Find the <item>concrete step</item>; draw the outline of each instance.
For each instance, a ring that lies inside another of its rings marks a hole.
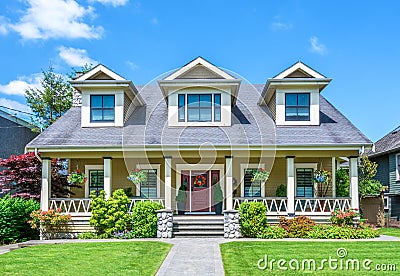
[[[211,215],[186,215],[182,216],[174,216],[173,227],[173,232],[175,237],[223,237],[224,233],[224,220],[223,216]]]
[[[222,230],[211,231],[207,230],[209,231],[174,231],[174,233],[173,233],[175,237],[223,237],[224,233],[224,231]]]
[[[216,230],[223,230],[225,225],[221,224],[208,225],[204,224],[199,225],[197,224],[174,224],[173,229],[176,230]]]

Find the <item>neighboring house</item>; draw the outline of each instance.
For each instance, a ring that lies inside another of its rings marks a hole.
[[[400,218],[400,126],[399,126],[375,143],[375,151],[370,151],[369,156],[370,160],[375,162],[378,164],[377,173],[375,178],[380,181],[383,185],[389,187],[385,192],[385,204],[389,210],[390,216]]]
[[[132,187],[137,196],[131,199],[132,205],[139,200],[156,200],[162,202],[166,208],[176,211],[175,197],[181,184],[187,186],[186,214],[213,214],[215,210],[213,195],[213,185],[220,183],[224,196],[224,210],[236,209],[244,201],[260,201],[267,205],[269,219],[281,216],[308,215],[315,218],[327,218],[335,208],[359,208],[357,162],[360,150],[373,144],[357,128],[319,93],[332,81],[301,62],[296,63],[262,85],[255,85],[244,83],[236,77],[199,57],[164,78],[145,86],[136,86],[103,65],[99,65],[70,83],[82,94],[82,106],[72,108],[28,145],[29,151],[40,150],[43,161],[43,183],[41,201],[41,209],[61,207],[73,215],[89,215],[89,192],[103,190],[109,195],[116,189]],[[81,169],[88,175],[88,180],[83,189],[75,189],[76,198],[60,199],[50,197],[50,158],[70,158],[70,170]],[[348,157],[351,177],[351,198],[335,198],[335,186],[319,186],[313,179],[314,171],[322,169],[335,171],[343,157]],[[129,171],[138,168],[147,170],[147,182],[135,187],[127,178]],[[263,168],[270,172],[270,177],[266,184],[252,180],[253,170]],[[276,188],[282,184],[287,185],[287,197],[276,197]]]
[[[25,146],[34,138],[38,135],[32,131],[33,126],[27,122],[0,109],[0,158],[6,159],[11,155],[16,155],[23,154],[25,150]]]

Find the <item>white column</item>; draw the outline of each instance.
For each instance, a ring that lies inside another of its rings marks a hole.
[[[288,156],[286,157],[287,169],[287,212],[289,216],[294,216],[295,212],[295,171],[294,160],[294,156]]]
[[[164,157],[165,165],[165,178],[164,185],[165,193],[164,191],[165,201],[165,209],[172,209],[172,185],[171,187],[172,180],[171,178],[172,174],[172,157],[170,156],[166,156]]]
[[[112,194],[112,158],[110,157],[105,157],[103,158],[104,166],[104,190],[106,195],[106,199],[108,199]]]
[[[332,197],[336,198],[336,169],[337,171],[336,166],[336,157],[332,157],[332,175],[331,179],[332,183]]]
[[[51,194],[51,159],[49,158],[42,158],[42,178],[41,193],[40,206],[41,210],[46,211],[49,209],[49,202]]]
[[[349,157],[349,166],[350,186],[351,206],[351,208],[355,209],[359,209],[359,201],[358,180],[358,158],[359,157],[355,156],[353,157]]]
[[[226,210],[232,210],[233,208],[233,183],[232,178],[233,180],[232,173],[232,161],[233,157],[231,156],[225,156],[225,164],[226,188]]]

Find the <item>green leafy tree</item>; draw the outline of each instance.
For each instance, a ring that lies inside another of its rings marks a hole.
[[[336,171],[336,195],[339,197],[349,197],[350,195],[350,181],[349,177],[348,172],[349,171],[344,168],[341,168]]]
[[[54,72],[54,68],[50,66],[47,71],[42,70],[43,77],[41,81],[41,88],[30,88],[25,91],[25,97],[28,105],[34,114],[31,118],[33,124],[38,127],[35,131],[37,132],[48,127],[66,112],[72,106],[73,92],[72,86],[67,82],[63,76]]]
[[[359,175],[360,173],[359,182],[359,192],[361,196],[374,195],[380,194],[384,189],[384,188],[380,182],[374,178],[377,172],[377,168],[378,164],[369,160],[366,156],[361,159],[361,162],[359,168]]]

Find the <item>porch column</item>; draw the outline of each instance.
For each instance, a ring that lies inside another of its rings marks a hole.
[[[46,211],[49,209],[49,202],[51,194],[51,159],[49,158],[42,158],[42,180],[41,191],[40,206],[41,210]]]
[[[166,156],[164,157],[165,163],[165,179],[164,183],[165,193],[164,191],[165,197],[165,209],[171,210],[172,208],[172,188],[171,184],[172,182],[171,178],[172,172],[172,165],[171,167],[172,161],[172,156]]]
[[[287,169],[287,209],[288,216],[294,216],[295,214],[295,175],[294,156],[288,156],[286,157]]]
[[[332,197],[336,198],[336,169],[337,171],[336,164],[336,157],[332,157],[332,175],[331,179],[332,183]]]
[[[106,199],[107,199],[111,196],[112,192],[112,158],[110,157],[103,157],[104,167],[104,190],[106,195]]]
[[[355,209],[359,209],[359,200],[358,179],[358,156],[352,156],[350,157],[349,158],[349,166],[350,186],[351,206],[351,208]]]
[[[233,208],[233,195],[232,178],[233,180],[232,173],[232,156],[225,156],[225,166],[226,182],[225,187],[226,185],[226,196],[225,194],[226,202],[226,210],[232,210]]]

